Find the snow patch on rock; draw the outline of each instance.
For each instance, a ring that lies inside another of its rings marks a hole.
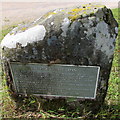
[[[4,38],[1,43],[1,47],[4,48],[2,47],[12,48],[16,48],[16,44],[18,43],[21,44],[22,48],[23,47],[27,46],[28,43],[32,43],[38,41],[43,40],[45,36],[46,32],[46,30],[44,26],[42,25],[38,25],[29,29],[24,32],[20,33],[17,33],[15,36],[14,34],[12,35],[11,36],[9,32]]]

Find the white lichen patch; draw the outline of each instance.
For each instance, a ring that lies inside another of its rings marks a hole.
[[[54,25],[54,22],[51,22],[51,25]]]
[[[104,53],[105,53],[107,57],[108,55],[108,59],[113,55],[114,49],[114,44],[113,44],[115,40],[115,35],[112,37],[110,37],[110,34],[108,30],[108,25],[103,21],[102,21],[98,23],[96,27],[96,38],[95,45],[96,49],[100,50]]]
[[[87,21],[89,22],[83,23],[84,27],[88,28],[86,29],[88,30],[83,32],[88,36],[85,37],[88,37],[94,33],[96,32],[96,27],[93,27],[93,20],[91,19],[92,20]],[[92,18],[93,18],[93,17],[92,16]]]
[[[16,44],[18,43],[21,44],[22,48],[23,47],[27,46],[28,43],[31,43],[39,41],[44,39],[46,32],[46,30],[44,26],[42,25],[38,25],[29,29],[24,32],[18,33],[16,35],[12,34],[11,36],[9,32],[4,38],[1,43],[2,49],[3,47],[12,48],[16,48]]]
[[[61,31],[63,31],[61,35],[64,37],[66,37],[66,33],[71,22],[68,18],[64,18],[61,29],[63,30]]]
[[[61,8],[54,10],[54,13],[57,13],[62,11],[62,8]]]
[[[54,13],[57,13],[58,11],[59,10],[55,10]]]
[[[83,32],[86,33],[87,36],[85,37],[88,37],[94,33],[96,32],[96,27],[91,27],[93,28],[88,28],[88,30]]]
[[[118,35],[118,27],[115,27],[115,31]]]

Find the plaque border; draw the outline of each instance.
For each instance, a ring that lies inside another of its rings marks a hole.
[[[97,90],[99,77],[100,73],[100,66],[92,66],[78,65],[64,64],[52,64],[53,67],[53,65],[58,66],[71,66],[86,67],[97,67],[98,68],[96,80],[95,88],[94,93],[94,97],[81,97],[77,96],[79,97],[75,96],[68,96],[56,95],[52,95],[38,94],[34,94],[34,93],[31,95],[40,96],[47,97],[51,97],[60,98],[58,97],[63,98],[69,98],[84,99],[95,99],[96,97]],[[15,64],[14,63],[22,65],[23,64],[23,65],[27,65],[32,64],[32,65],[36,64],[37,66],[37,64],[41,65],[39,64],[49,66],[48,64],[40,63],[27,63],[25,64],[20,62],[8,62],[9,66],[13,81],[13,84],[17,94],[25,95],[25,93],[18,93],[18,87],[17,89],[16,84],[14,79],[13,72],[11,66],[11,64]]]

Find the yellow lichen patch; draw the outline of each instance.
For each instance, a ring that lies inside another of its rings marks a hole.
[[[86,9],[87,8],[76,8],[71,10],[73,12],[79,12]]]
[[[81,17],[80,13],[81,11],[85,11],[87,9],[85,8],[75,8],[73,9],[69,12],[67,13],[71,15],[68,17],[71,21],[73,21],[79,18],[80,17]]]
[[[48,12],[48,13],[44,15],[44,17],[48,17],[48,16],[56,14],[55,12]]]
[[[65,10],[62,10],[62,12],[65,12]]]
[[[75,8],[73,9],[69,12],[67,13],[71,15],[68,17],[71,21],[73,21],[81,17],[81,16],[80,12],[83,11],[87,10],[85,9],[87,8]]]
[[[68,12],[68,14],[72,15],[76,15],[78,13],[74,12]]]
[[[80,17],[82,16],[78,14],[75,15],[67,17],[72,21],[74,21]]]
[[[82,14],[87,14],[87,11],[91,17],[94,14],[94,11],[93,10],[94,8],[102,8],[105,7],[104,5],[92,5],[92,4],[86,4],[82,6],[82,8],[75,8],[70,10],[68,13],[69,14],[69,17],[68,17],[71,21],[73,21],[81,17]],[[90,9],[91,11],[89,11]],[[89,11],[89,12],[88,11]],[[93,11],[93,12],[92,11]]]
[[[91,9],[91,7],[87,7],[87,9]]]
[[[87,14],[87,12],[85,11],[82,13]]]
[[[22,30],[23,31],[24,31],[28,28],[24,27],[20,29]]]

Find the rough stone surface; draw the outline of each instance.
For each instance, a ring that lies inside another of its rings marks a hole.
[[[63,9],[59,9],[51,11],[46,14],[36,21],[27,25],[21,25],[15,28],[9,33],[4,38],[1,43],[2,49],[2,53],[3,53],[2,57],[4,61],[14,61],[26,63],[32,62],[43,63],[56,63],[57,60],[61,64],[87,65],[94,66],[100,66],[101,69],[100,74],[96,100],[92,101],[93,100],[76,100],[71,102],[67,99],[63,100],[64,99],[59,99],[59,103],[61,101],[66,105],[68,109],[79,108],[82,112],[84,108],[88,111],[91,110],[95,112],[102,104],[106,95],[107,90],[108,86],[108,81],[112,63],[115,44],[115,40],[117,36],[118,30],[118,25],[112,14],[111,10],[106,8],[105,6],[89,4],[87,5],[83,5],[76,7]],[[54,98],[49,106],[52,108],[50,105],[57,106],[52,102],[56,102]],[[5,71],[9,71],[7,66]],[[43,103],[46,104],[50,103],[50,102],[51,101]],[[10,76],[10,74],[7,75]]]

